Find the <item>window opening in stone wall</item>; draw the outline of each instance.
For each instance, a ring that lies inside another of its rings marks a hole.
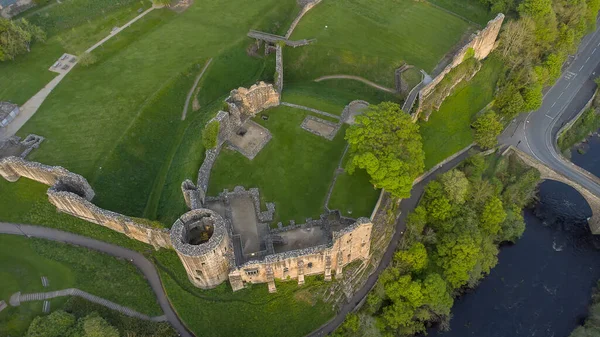
[[[348,254],[347,257],[348,257],[348,261],[350,261],[351,257],[351,254]]]
[[[313,263],[311,262],[309,262],[307,266],[309,269],[313,267]]]
[[[258,269],[253,269],[255,270],[245,270],[246,274],[250,276],[254,275],[258,275],[259,272]]]
[[[200,276],[202,276],[202,271],[200,270],[196,270],[196,274]]]
[[[283,272],[288,272],[288,268],[286,267],[284,267],[283,270]]]

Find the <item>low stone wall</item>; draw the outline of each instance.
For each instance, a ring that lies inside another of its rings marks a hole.
[[[169,236],[169,230],[154,228],[141,221],[110,211],[98,207],[91,202],[95,193],[85,178],[58,166],[49,166],[15,157],[0,158],[0,174],[8,181],[15,182],[22,176],[50,186],[47,192],[49,201],[55,206],[59,212],[63,212],[84,220],[97,224],[126,235],[131,238],[154,246],[156,248],[170,248],[171,244]]]
[[[428,96],[433,92],[435,88],[451,70],[463,62],[470,49],[474,50],[474,56],[477,60],[481,60],[487,57],[495,47],[497,37],[499,33],[505,17],[501,12],[495,19],[489,21],[486,27],[482,30],[473,35],[469,42],[462,47],[454,56],[449,65],[444,68],[441,73],[419,91],[419,104],[412,118],[417,119],[422,109],[423,102],[427,100]]]
[[[32,0],[17,0],[17,2],[6,7],[2,8],[0,6],[0,17],[4,18],[9,19],[27,10],[36,6],[36,2]]]
[[[275,86],[278,93],[281,94],[281,93],[283,89],[283,70],[284,72],[283,63],[283,50],[282,46],[278,44],[276,47],[276,71],[274,80],[275,82]]]

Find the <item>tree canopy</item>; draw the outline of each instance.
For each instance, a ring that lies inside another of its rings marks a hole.
[[[14,60],[19,55],[28,52],[32,41],[45,41],[46,37],[45,33],[38,27],[29,23],[26,19],[15,20],[11,20],[0,17],[0,61]]]
[[[384,102],[378,105],[371,105],[362,115],[356,116],[355,123],[346,131],[346,139],[349,145],[349,158],[346,169],[351,175],[357,168],[365,169],[371,178],[371,182],[375,187],[385,189],[394,196],[404,198],[410,196],[413,180],[424,171],[424,154],[418,125],[413,123],[409,115],[402,111],[399,105],[391,102]]]
[[[474,137],[475,141],[478,145],[484,149],[489,149],[495,147],[497,143],[497,138],[503,130],[503,125],[499,120],[497,115],[492,110],[480,116],[473,124],[474,130]]]

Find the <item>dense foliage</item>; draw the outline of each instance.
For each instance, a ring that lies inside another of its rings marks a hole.
[[[96,313],[92,313],[82,318],[78,319],[73,315],[61,310],[57,310],[46,316],[38,316],[32,322],[27,332],[26,337],[119,337],[119,333],[117,329],[109,324],[101,317]]]
[[[490,111],[480,116],[473,124],[474,130],[474,140],[481,148],[486,149],[494,148],[497,144],[497,136],[499,136],[503,129],[503,126],[499,119],[497,113]]]
[[[588,109],[577,119],[573,125],[564,132],[559,135],[557,143],[559,148],[563,151],[565,151],[586,138],[591,133],[599,129],[600,127],[600,97],[597,93],[592,106]]]
[[[0,61],[12,60],[19,55],[29,51],[31,42],[36,41],[44,41],[46,37],[45,33],[38,27],[30,23],[26,19],[15,20],[11,20],[0,17]]]
[[[371,178],[371,183],[377,188],[382,188],[397,197],[409,197],[414,179],[424,170],[424,154],[418,125],[412,121],[409,115],[403,112],[398,104],[388,102],[384,102],[378,105],[371,105],[367,111],[355,118],[355,123],[346,131],[346,139],[349,145],[349,159],[346,166],[347,171],[352,175],[356,168],[365,169]]]
[[[541,105],[543,87],[551,85],[560,77],[561,69],[569,54],[574,53],[581,38],[587,33],[595,29],[596,23],[596,17],[600,8],[600,0],[480,0],[490,5],[492,10],[515,14],[517,18],[506,23],[500,37],[499,52],[505,61],[506,71],[500,83],[494,106],[501,116],[511,118],[522,112],[538,109]]]
[[[577,327],[570,335],[569,337],[593,337],[600,336],[600,282],[599,280],[592,294],[592,303],[589,308],[589,315],[582,326]]]
[[[447,172],[428,184],[419,205],[407,218],[407,228],[401,243],[401,249],[395,253],[393,262],[382,274],[374,290],[369,295],[361,313],[349,317],[337,333],[346,336],[362,336],[374,328],[384,335],[405,336],[423,332],[428,324],[440,322],[442,328],[447,326],[454,297],[462,293],[465,289],[474,287],[497,264],[498,244],[505,241],[515,242],[526,228],[521,213],[523,207],[533,199],[539,176],[538,170],[523,166],[516,157],[503,157],[474,155],[458,168]]]

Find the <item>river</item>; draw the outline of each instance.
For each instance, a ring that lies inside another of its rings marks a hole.
[[[498,264],[476,289],[456,300],[449,332],[430,331],[429,336],[448,337],[476,336],[481,337],[567,337],[573,329],[585,319],[590,301],[591,290],[600,278],[600,236],[592,236],[586,220],[591,214],[591,209],[581,195],[569,186],[553,181],[545,181],[539,185],[539,199],[534,208],[525,210],[526,229],[521,239],[514,245],[504,245],[500,251]],[[572,161],[600,177],[600,138],[596,136],[590,139],[584,155],[573,151]]]

